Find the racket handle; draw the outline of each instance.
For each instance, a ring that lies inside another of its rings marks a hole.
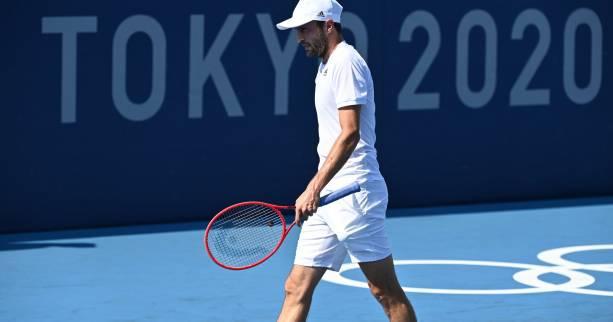
[[[342,198],[346,196],[360,191],[361,189],[358,183],[353,183],[338,190],[328,194],[320,198],[320,206],[323,206],[330,203]]]

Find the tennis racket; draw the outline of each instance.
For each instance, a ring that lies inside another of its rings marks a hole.
[[[288,226],[282,211],[292,211],[292,216],[295,206],[282,206],[261,202],[253,201],[235,204],[224,209],[212,218],[205,231],[204,242],[207,253],[214,262],[224,268],[232,270],[242,270],[254,267],[262,263],[272,256],[279,248],[290,231],[295,226],[295,220]],[[359,185],[355,183],[331,193],[320,198],[320,207],[354,193],[360,191]]]

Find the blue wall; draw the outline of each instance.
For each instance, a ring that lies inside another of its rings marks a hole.
[[[290,33],[275,30],[273,24],[290,16],[295,1],[125,1],[60,1],[14,1],[0,12],[3,47],[0,51],[2,101],[0,118],[1,232],[206,219],[228,203],[252,199],[291,204],[316,170],[316,126],[313,103],[315,60],[306,58]],[[367,56],[376,84],[379,160],[390,189],[390,207],[402,207],[613,195],[613,114],[610,59],[611,39],[610,1],[380,1],[345,1],[344,27],[347,40]]]

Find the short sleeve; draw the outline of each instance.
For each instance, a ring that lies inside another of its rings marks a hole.
[[[359,61],[353,57],[347,57],[346,59],[340,60],[337,62],[332,75],[332,83],[336,106],[338,108],[353,105],[366,105],[367,103],[368,87],[366,75],[367,71],[360,63]]]

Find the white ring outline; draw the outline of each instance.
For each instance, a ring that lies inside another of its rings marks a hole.
[[[527,294],[550,292],[564,290],[567,288],[590,285],[595,280],[590,275],[580,272],[570,270],[562,269],[558,267],[506,262],[466,260],[394,260],[394,265],[458,265],[481,266],[519,268],[529,271],[533,270],[537,270],[543,274],[548,272],[563,275],[569,278],[569,281],[559,285],[551,284],[544,287],[517,288],[511,289],[448,289],[428,288],[402,287],[405,292],[440,294],[481,295]],[[338,272],[329,271],[324,275],[323,279],[329,282],[351,286],[364,288],[368,288],[367,283],[349,279],[341,275],[345,271],[359,268],[359,264],[349,263],[343,264]]]
[[[523,270],[514,274],[513,279],[518,282],[532,287],[528,288],[506,289],[448,289],[401,287],[406,292],[440,294],[479,295],[500,295],[541,293],[559,291],[580,294],[604,296],[613,296],[613,291],[608,291],[585,289],[584,287],[591,285],[595,282],[595,278],[591,275],[576,270],[575,269],[613,272],[613,264],[583,264],[564,260],[562,256],[570,253],[583,251],[613,249],[613,244],[605,244],[603,245],[594,245],[576,246],[552,249],[541,252],[536,256],[541,260],[559,266],[546,266],[520,263],[489,261],[463,260],[394,260],[394,265],[463,265],[519,268]],[[328,270],[323,277],[324,281],[343,285],[364,288],[368,288],[367,283],[343,277],[342,273],[349,270],[359,268],[359,264],[347,263],[342,265],[338,273]],[[566,276],[569,280],[561,284],[554,284],[539,280],[540,275],[551,273]]]
[[[571,253],[600,250],[613,250],[613,244],[603,244],[599,245],[594,245],[574,246],[552,249],[541,252],[536,256],[543,262],[572,269],[576,269],[596,271],[613,273],[613,264],[587,264],[579,263],[563,259],[563,256]]]
[[[540,260],[544,262],[573,270],[584,270],[613,273],[613,264],[584,264],[563,259],[562,256],[572,253],[599,250],[613,250],[613,244],[600,244],[598,245],[589,245],[565,247],[547,250],[540,253],[537,256]],[[613,297],[613,291],[609,291],[581,288],[573,288],[571,289],[566,289],[563,291],[579,294],[603,296]],[[530,285],[527,282],[526,285]]]

